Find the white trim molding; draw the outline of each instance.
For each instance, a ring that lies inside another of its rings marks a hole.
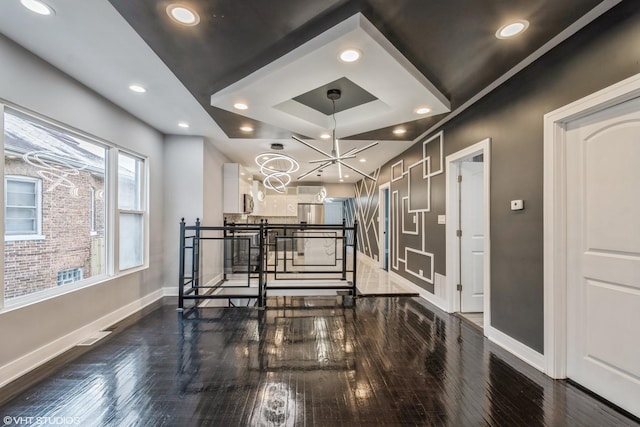
[[[545,356],[542,354],[537,352],[526,345],[504,333],[488,325],[485,325],[484,329],[486,337],[491,341],[503,348],[540,371],[544,372],[545,362]]]
[[[14,380],[38,367],[82,342],[88,338],[98,334],[99,332],[154,303],[164,297],[163,289],[159,289],[116,310],[53,341],[31,352],[0,367],[0,387],[3,387]]]
[[[404,285],[418,293],[420,297],[421,297],[445,312],[447,312],[446,305],[446,301],[434,294],[426,290],[409,280],[392,271],[389,271],[390,278]],[[436,278],[441,275],[435,273]],[[435,292],[435,285],[434,290]]]
[[[566,223],[566,137],[567,123],[640,96],[640,73],[549,113],[544,116],[544,214],[543,250],[544,278],[544,340],[545,356],[544,361],[545,373],[554,378],[565,378],[567,370],[567,275],[566,252],[567,248]]]
[[[454,186],[457,181],[454,164],[466,158],[481,154],[483,155],[483,185],[484,193],[483,197],[484,221],[483,227],[484,231],[484,278],[484,328],[486,336],[487,328],[491,327],[490,305],[491,263],[490,206],[490,169],[491,164],[490,153],[491,139],[487,138],[448,156],[445,161],[446,167],[446,188],[445,193],[446,213],[446,276],[447,280],[446,291],[446,311],[455,312],[460,310],[460,306],[456,288],[457,284],[458,256],[457,251],[458,239],[456,233],[458,225],[458,198],[453,196],[458,193],[457,186]]]
[[[379,228],[378,236],[379,240],[378,245],[378,266],[384,270],[385,262],[387,267],[390,268],[390,259],[389,261],[390,251],[385,254],[386,242],[390,250],[391,240],[391,212],[390,205],[391,197],[390,182],[388,181],[378,186],[378,230]],[[389,234],[385,237],[385,213],[388,213],[389,219],[388,226],[389,224]],[[384,197],[384,192],[385,190],[389,192],[388,201]]]
[[[364,262],[375,268],[380,268],[379,262],[359,250],[357,252],[357,260]]]

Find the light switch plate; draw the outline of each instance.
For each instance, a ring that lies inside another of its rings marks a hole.
[[[511,210],[523,210],[524,208],[524,201],[522,200],[511,200]]]
[[[438,224],[445,224],[446,222],[446,216],[444,215],[438,215]]]

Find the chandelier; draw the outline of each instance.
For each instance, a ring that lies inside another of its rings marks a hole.
[[[264,175],[263,185],[267,188],[275,191],[279,193],[285,193],[287,185],[291,182],[291,174],[299,169],[299,164],[295,159],[285,154],[268,152],[260,154],[255,158],[256,163],[260,168],[260,173]]]
[[[344,162],[344,160],[355,158],[357,154],[378,144],[378,140],[364,147],[352,149],[340,155],[339,141],[336,137],[335,101],[341,98],[341,89],[329,89],[327,92],[327,98],[331,100],[332,104],[332,116],[334,124],[332,132],[332,146],[331,153],[326,152],[293,135],[292,138],[306,146],[323,155],[325,158],[308,161],[312,164],[318,164],[318,166],[300,176],[296,179],[301,180],[318,170],[334,164],[338,166],[339,178],[342,179],[342,166],[343,166],[367,178],[375,181],[375,178],[364,172]]]

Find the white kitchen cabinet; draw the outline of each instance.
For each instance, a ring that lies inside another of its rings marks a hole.
[[[272,192],[267,192],[264,202],[264,211],[260,212],[260,216],[273,217],[297,217],[297,194],[294,187],[294,189],[289,189],[289,194],[280,194]]]
[[[252,176],[248,173],[244,167],[236,163],[225,163],[223,166],[223,180],[224,184],[223,197],[223,212],[226,214],[234,214],[247,213],[245,206],[245,196],[249,196],[252,201]]]

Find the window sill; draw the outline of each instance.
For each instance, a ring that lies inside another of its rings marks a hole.
[[[0,315],[7,312],[23,308],[74,292],[87,288],[102,284],[106,282],[117,280],[134,273],[140,272],[149,269],[146,264],[141,266],[135,267],[121,272],[112,276],[101,275],[91,278],[86,279],[66,285],[47,289],[39,292],[14,298],[4,302],[4,307],[0,307]]]
[[[45,235],[37,234],[31,234],[27,235],[5,235],[4,242],[10,241],[19,241],[40,240],[45,240]]]

